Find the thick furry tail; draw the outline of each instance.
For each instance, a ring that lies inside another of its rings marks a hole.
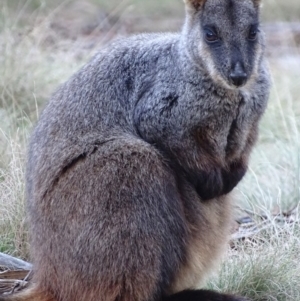
[[[57,299],[56,299],[48,293],[42,292],[35,288],[36,287],[32,287],[27,289],[19,293],[8,295],[4,295],[0,296],[0,301],[57,301]]]

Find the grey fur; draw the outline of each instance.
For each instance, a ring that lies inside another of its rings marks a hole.
[[[196,288],[220,256],[227,242],[230,224],[231,198],[229,193],[245,174],[250,153],[257,136],[258,123],[266,107],[269,90],[269,79],[263,56],[263,34],[259,33],[255,42],[248,41],[249,27],[259,21],[257,1],[249,0],[187,0],[187,19],[181,34],[146,34],[116,41],[98,53],[89,63],[58,89],[43,112],[31,138],[27,176],[27,196],[32,239],[31,246],[35,268],[35,292],[45,292],[57,301],[124,301],[157,301],[179,291]],[[245,300],[239,297],[227,296],[205,291],[196,291],[195,297],[176,295],[167,300]],[[241,68],[247,77],[247,83],[237,89],[230,80],[230,74]],[[205,25],[217,27],[220,45],[205,42]]]

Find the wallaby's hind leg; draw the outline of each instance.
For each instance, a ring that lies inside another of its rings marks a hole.
[[[223,294],[208,290],[186,290],[170,296],[166,297],[164,297],[162,301],[249,301],[251,300],[242,297],[231,295]]]
[[[42,199],[37,199],[31,206],[33,228],[33,245],[36,270],[35,281],[50,291],[55,291],[61,301],[140,301],[159,300],[170,284],[180,262],[184,257],[183,251],[186,233],[183,209],[176,183],[176,180],[158,152],[148,144],[138,139],[127,137],[107,142],[104,147],[98,145],[92,152],[73,161],[59,176]]]

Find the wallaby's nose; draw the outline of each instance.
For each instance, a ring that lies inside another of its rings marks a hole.
[[[247,79],[247,75],[242,66],[240,62],[237,62],[233,67],[231,72],[230,74],[230,78],[233,84],[237,87],[239,87],[245,84]]]

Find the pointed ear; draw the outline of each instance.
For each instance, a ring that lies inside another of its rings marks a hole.
[[[199,10],[201,9],[206,1],[207,0],[184,0],[185,3],[187,7],[192,8],[198,11]]]
[[[253,0],[255,8],[256,7],[260,7],[261,6],[261,2],[263,1],[259,0]]]

